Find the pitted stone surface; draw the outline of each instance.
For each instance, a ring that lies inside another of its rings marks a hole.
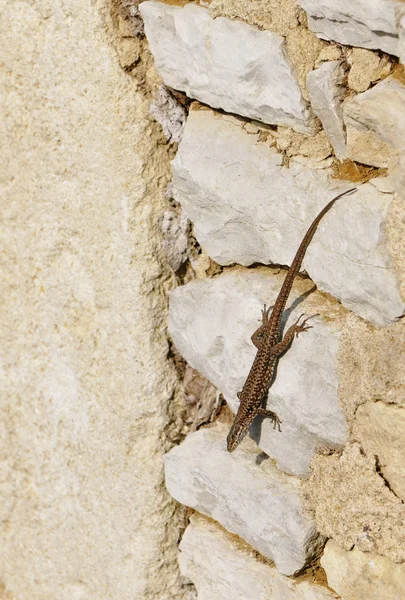
[[[369,552],[361,552],[356,546],[350,551],[343,550],[334,540],[328,540],[321,563],[326,572],[329,586],[337,592],[345,600],[402,600],[405,596],[405,564],[395,564],[390,558]]]
[[[159,219],[168,204],[162,194],[170,175],[169,150],[162,146],[162,134],[149,115],[149,89],[160,81],[151,65],[148,51],[142,54],[142,65],[150,63],[146,82],[142,68],[131,76],[121,68],[117,54],[120,42],[110,23],[111,1],[39,0],[32,2],[1,2],[0,37],[1,173],[0,356],[0,600],[105,600],[187,599],[177,565],[178,522],[175,505],[164,487],[163,459],[167,429],[174,433],[181,422],[178,396],[179,376],[168,357],[166,288],[171,276],[162,256]],[[140,33],[134,18],[132,31],[120,30],[123,35]],[[133,4],[127,12],[137,15]]]
[[[191,4],[181,7],[150,0],[139,5],[145,24],[145,30],[157,68],[166,85],[185,92],[188,96],[214,107],[267,123],[290,126],[299,131],[313,133],[316,127],[315,122],[302,96],[294,70],[286,54],[283,37],[270,31],[262,31],[243,22],[220,17],[213,19],[206,8]]]
[[[360,440],[363,449],[370,455],[377,456],[380,471],[390,487],[398,497],[405,501],[405,475],[403,466],[405,451],[405,408],[382,402],[366,402],[360,406],[356,412],[356,417],[354,427],[356,438]]]

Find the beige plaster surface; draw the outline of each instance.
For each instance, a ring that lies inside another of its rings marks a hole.
[[[354,432],[367,454],[376,456],[379,468],[390,488],[400,499],[405,500],[405,476],[404,467],[405,445],[405,411],[403,407],[381,402],[366,402],[357,409]]]
[[[312,475],[304,485],[307,504],[314,512],[318,530],[324,535],[333,539],[344,549],[349,550],[355,545],[359,550],[385,556],[398,563],[405,561],[405,508],[403,502],[390,491],[382,477],[378,474],[375,458],[364,453],[358,444],[348,444],[341,454],[326,455],[318,454],[312,461]]]
[[[351,423],[359,406],[365,402],[380,400],[386,403],[403,406],[405,390],[405,373],[403,366],[405,359],[405,327],[402,319],[388,327],[377,328],[353,315],[349,315],[346,327],[342,333],[338,367],[339,379],[339,389],[340,403]]]
[[[166,290],[173,282],[163,266],[158,220],[169,175],[168,154],[159,128],[151,119],[141,81],[123,72],[113,48],[106,1],[46,0],[28,1],[0,1],[1,54],[0,85],[2,157],[1,177],[1,248],[0,325],[2,342],[0,360],[0,597],[10,600],[71,600],[180,599],[184,597],[177,569],[178,530],[175,506],[164,488],[162,457],[170,445],[165,434],[178,379],[167,357],[166,320]],[[145,54],[143,76],[154,73]]]
[[[405,595],[405,564],[394,564],[389,558],[376,555],[369,552],[362,552],[356,547],[348,553],[332,540],[328,541],[325,548],[321,563],[326,572],[329,586],[339,593],[342,600],[402,600]]]

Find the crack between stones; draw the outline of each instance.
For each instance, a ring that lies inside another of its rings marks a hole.
[[[393,39],[398,39],[398,35],[394,33],[390,33],[382,30],[377,30],[369,29],[367,25],[357,19],[353,18],[350,20],[343,20],[335,19],[327,17],[321,17],[314,15],[308,15],[315,21],[326,21],[340,25],[355,23],[359,25],[367,28],[371,33],[376,35],[379,37],[389,37]],[[348,43],[343,45],[349,45]]]

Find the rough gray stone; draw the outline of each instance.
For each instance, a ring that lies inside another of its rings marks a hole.
[[[139,5],[145,24],[145,30],[157,68],[166,85],[185,92],[189,97],[195,98],[211,106],[267,123],[290,126],[299,131],[310,133],[315,132],[315,121],[303,98],[292,66],[285,51],[283,38],[272,31],[262,31],[241,21],[220,17],[212,20],[207,9],[193,4],[180,7],[150,0]]]
[[[160,125],[161,125],[166,138],[170,141],[175,142],[180,142],[183,129],[186,118],[186,114],[185,110],[181,105],[165,87],[166,86],[161,85],[156,92],[152,100],[150,111],[152,115]]]
[[[389,209],[394,195],[382,191],[379,178],[361,186],[355,194],[349,198],[347,202],[337,203],[334,208],[333,221],[321,222],[313,241],[308,248],[304,264],[306,269],[321,290],[329,293],[340,299],[345,306],[376,325],[389,325],[404,313],[404,304],[400,291],[400,285],[389,250],[386,229]],[[385,183],[385,177],[380,180]]]
[[[260,141],[260,136],[246,131],[241,121],[229,115],[221,115],[208,110],[190,112],[178,153],[172,163],[173,173],[173,195],[182,205],[194,226],[194,232],[200,244],[215,261],[222,265],[228,265],[236,262],[246,266],[257,262],[283,264],[290,263],[310,221],[333,193],[328,185],[328,170],[309,169],[291,160],[290,168],[283,167],[282,155],[268,143]]]
[[[400,20],[399,29],[399,52],[400,60],[403,65],[405,65],[405,17],[401,17],[403,18]]]
[[[165,258],[174,272],[177,272],[189,257],[188,246],[188,236],[190,224],[184,212],[180,208],[180,211],[176,210],[165,210],[160,221],[161,225],[161,229],[163,236],[162,242]]]
[[[249,338],[257,328],[261,309],[264,303],[271,306],[275,301],[285,274],[274,275],[265,268],[252,270],[236,268],[214,279],[190,283],[174,290],[170,296],[169,330],[176,346],[189,363],[221,390],[234,413],[240,403],[236,394],[241,389],[251,367],[256,350]],[[282,433],[275,431],[269,419],[256,420],[250,432],[261,449],[274,458],[281,470],[299,475],[310,474],[309,464],[317,447],[326,446],[331,448],[342,447],[348,438],[345,418],[338,404],[338,384],[335,365],[340,333],[332,323],[327,324],[319,317],[311,321],[313,328],[295,340],[289,350],[279,362],[276,378],[270,390],[268,406],[278,414],[282,421]],[[313,286],[309,280],[294,285],[288,306],[295,308],[289,313],[286,328],[302,313],[313,314],[314,310],[306,307],[305,296]]]
[[[334,41],[344,44],[372,49],[380,49],[390,54],[398,55],[398,45],[397,16],[401,9],[399,4],[390,0],[338,0],[297,0],[299,5],[308,13],[308,26],[320,38]]]
[[[202,429],[189,435],[181,445],[174,448],[166,455],[165,462],[166,484],[169,491],[176,500],[216,520],[229,531],[240,536],[265,557],[274,561],[277,568],[282,574],[292,575],[303,568],[319,550],[324,540],[317,534],[314,521],[305,514],[300,497],[300,481],[295,478],[281,473],[268,461],[263,461],[261,465],[255,464],[256,454],[252,443],[247,443],[233,454],[227,453],[225,440],[227,428],[223,426]]]
[[[306,84],[309,96],[313,110],[322,123],[325,132],[334,150],[336,156],[342,161],[346,156],[346,141],[343,118],[343,113],[341,104],[344,91],[342,84],[344,73],[343,69],[339,61],[334,61],[330,62],[326,62],[319,67],[308,74]]]
[[[391,76],[380,82],[369,90],[345,101],[343,105],[344,119],[347,132],[347,151],[348,157],[359,162],[378,167],[387,167],[395,165],[405,146],[405,86],[399,81]]]
[[[194,225],[194,232],[200,244],[213,260],[223,265],[263,263],[290,264],[309,225],[327,201],[340,191],[349,187],[347,182],[329,182],[329,169],[312,169],[296,160],[290,160],[290,167],[282,166],[282,155],[268,142],[261,141],[260,136],[245,131],[240,121],[228,115],[222,116],[210,111],[192,111],[189,115],[178,154],[172,164],[174,194]],[[303,266],[317,285],[337,298],[347,307],[366,319],[378,325],[388,324],[403,313],[404,307],[399,291],[399,285],[392,265],[385,233],[385,223],[392,196],[379,190],[375,183],[370,182],[361,186],[355,195],[341,199],[323,219],[308,250]],[[382,82],[367,94],[386,83]]]

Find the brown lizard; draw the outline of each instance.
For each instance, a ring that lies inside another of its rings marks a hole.
[[[266,304],[262,312],[262,324],[252,335],[251,340],[258,350],[243,388],[237,395],[240,401],[238,410],[227,438],[227,449],[230,453],[238,446],[247,433],[253,421],[258,414],[270,418],[279,431],[281,421],[275,413],[263,407],[267,394],[272,382],[279,357],[291,344],[295,336],[312,328],[306,324],[310,316],[300,323],[301,315],[297,320],[287,331],[280,342],[282,317],[293,282],[301,266],[306,251],[321,219],[338,199],[354,192],[358,188],[352,188],[338,195],[326,205],[311,224],[300,245],[288,271],[269,318],[270,309],[266,309]]]

